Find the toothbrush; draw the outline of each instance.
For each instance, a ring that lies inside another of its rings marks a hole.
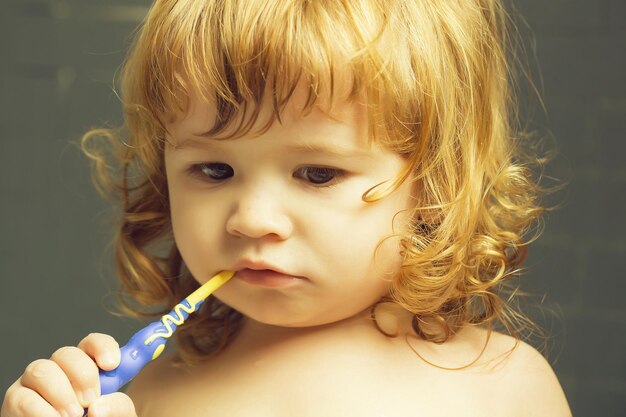
[[[116,369],[109,371],[100,371],[99,376],[102,396],[115,392],[132,379],[146,364],[155,359],[162,353],[168,340],[173,334],[177,327],[183,323],[189,315],[198,309],[208,296],[233,277],[234,271],[221,271],[174,307],[169,313],[164,315],[160,320],[151,323],[134,334],[125,346],[121,347],[121,362]]]

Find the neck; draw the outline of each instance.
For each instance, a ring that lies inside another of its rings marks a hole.
[[[233,342],[233,346],[245,346],[253,348],[262,348],[266,346],[286,343],[290,343],[305,339],[311,340],[315,338],[336,337],[340,335],[350,337],[356,337],[360,335],[367,335],[371,336],[374,332],[379,333],[376,328],[370,317],[369,309],[354,316],[335,322],[316,326],[306,327],[284,327],[267,324],[259,322],[245,316],[240,330],[236,338]]]

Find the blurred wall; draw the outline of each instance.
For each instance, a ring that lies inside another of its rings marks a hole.
[[[4,392],[32,359],[47,357],[59,346],[76,343],[92,330],[111,334],[123,342],[139,324],[109,315],[116,286],[107,243],[111,237],[110,212],[91,187],[87,164],[75,145],[86,128],[105,124],[116,125],[121,119],[119,104],[112,89],[112,80],[128,46],[131,33],[147,11],[148,0],[0,0],[0,281],[0,315],[0,392]],[[626,2],[619,0],[514,0],[536,36],[536,54],[543,77],[543,94],[548,116],[543,115],[537,102],[532,126],[551,131],[561,152],[554,166],[556,174],[570,176],[570,186],[554,200],[566,202],[564,208],[548,216],[546,230],[530,251],[524,288],[538,294],[546,294],[543,313],[532,313],[552,334],[549,355],[576,416],[623,416],[626,409],[626,308],[622,298],[626,295],[625,265],[626,251],[626,167],[623,160],[626,149]],[[530,32],[521,28],[532,53]]]
[[[139,326],[135,322],[114,317],[108,312],[114,304],[115,280],[108,244],[112,236],[110,222],[111,212],[92,187],[88,164],[77,146],[81,136],[88,128],[105,124],[114,125],[121,123],[121,111],[111,83],[130,42],[130,35],[147,11],[148,1],[110,0],[91,1],[0,0],[0,281],[0,341],[0,390],[2,394],[28,363],[37,358],[48,357],[58,347],[79,342],[82,337],[93,331],[106,332],[124,340]]]
[[[545,320],[546,328],[552,325],[553,347],[550,357],[567,394],[575,416],[626,416],[626,287],[626,165],[624,161],[626,149],[626,3],[622,0],[514,0],[535,32],[537,57],[543,76],[543,96],[548,115],[546,126],[551,129],[561,154],[555,163],[558,174],[569,172],[570,185],[554,200],[565,201],[564,207],[548,216],[545,232],[537,243],[531,247],[528,265],[527,289],[548,293],[545,306],[561,313],[561,321]]]

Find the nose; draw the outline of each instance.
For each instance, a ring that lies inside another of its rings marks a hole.
[[[238,237],[261,238],[267,236],[273,236],[280,240],[285,240],[290,236],[293,230],[293,225],[289,216],[281,206],[278,200],[277,194],[268,192],[270,190],[257,190],[256,192],[248,193],[240,197],[228,219],[226,225],[227,232],[232,235]]]

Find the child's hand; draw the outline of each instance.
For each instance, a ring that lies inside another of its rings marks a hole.
[[[75,347],[63,347],[56,351],[48,360],[40,359],[29,364],[21,377],[7,390],[0,414],[1,417],[82,417],[84,413],[83,409],[89,408],[89,417],[136,417],[135,407],[129,397],[122,393],[100,396],[99,369],[108,370],[114,369],[120,364],[120,347],[111,336],[94,333],[85,338]]]

